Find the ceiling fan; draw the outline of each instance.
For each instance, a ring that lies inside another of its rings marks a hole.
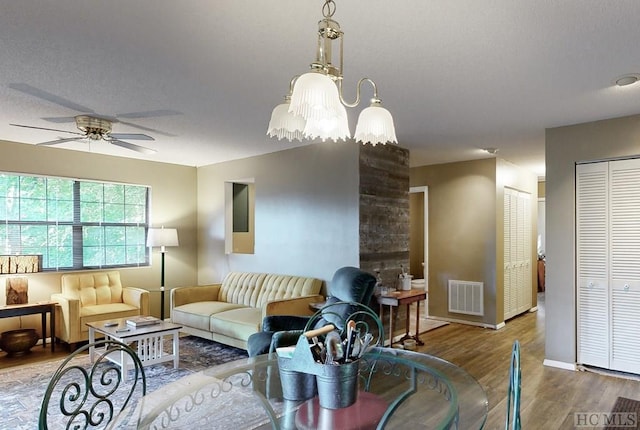
[[[155,150],[127,142],[121,139],[134,140],[143,140],[152,141],[156,139],[145,134],[129,133],[111,133],[113,121],[95,116],[85,115],[76,115],[74,119],[77,127],[81,132],[63,130],[33,126],[17,124],[9,124],[13,126],[73,134],[78,136],[39,143],[36,145],[54,145],[68,142],[85,140],[94,141],[103,140],[114,145],[131,150],[146,154],[152,154],[158,152]]]

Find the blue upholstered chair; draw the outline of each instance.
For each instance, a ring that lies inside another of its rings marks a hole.
[[[311,317],[301,316],[268,316],[263,319],[262,331],[251,335],[248,340],[248,353],[250,357],[272,352],[278,347],[295,345],[300,335]],[[339,302],[353,302],[368,305],[372,296],[377,279],[371,274],[354,267],[345,266],[336,271],[328,288],[327,306]],[[341,317],[335,314],[336,306],[331,307],[331,311],[314,323],[315,327],[323,326],[330,322],[339,326],[353,310],[347,304],[339,312],[345,314]]]
[[[518,340],[516,340],[513,345],[512,350],[509,377],[509,386],[507,396],[507,409],[505,423],[505,430],[521,430],[520,407],[521,379],[520,354],[520,345]]]
[[[38,429],[43,430],[50,429],[50,423],[55,423],[54,428],[104,428],[123,410],[132,403],[132,398],[145,396],[146,390],[146,380],[142,364],[135,351],[125,344],[112,340],[101,340],[78,349],[65,359],[53,375],[47,387],[40,409]],[[120,358],[126,357],[128,372],[106,358],[112,354]],[[95,348],[94,364],[87,364],[87,353],[90,348]]]

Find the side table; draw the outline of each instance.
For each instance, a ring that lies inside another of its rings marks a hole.
[[[55,348],[55,312],[56,302],[44,302],[42,303],[33,303],[12,305],[8,305],[0,307],[0,318],[37,314],[41,314],[42,336],[42,340],[43,348],[46,348],[46,314],[49,313],[50,317],[51,345],[51,351],[54,352]]]
[[[402,305],[407,305],[406,324],[406,333],[398,342],[403,342],[408,339],[414,339],[418,345],[425,345],[420,339],[419,334],[420,306],[420,301],[426,300],[426,291],[422,289],[412,289],[404,291],[397,291],[389,295],[380,295],[376,297],[380,307],[380,318],[383,319],[384,307],[385,305],[389,306],[389,334],[390,348],[395,343],[393,340],[393,308]],[[417,304],[416,317],[416,331],[415,335],[410,335],[409,331],[410,323],[410,305],[415,302]]]

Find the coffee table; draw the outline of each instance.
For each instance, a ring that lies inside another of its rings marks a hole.
[[[136,352],[143,366],[147,366],[160,363],[173,361],[175,370],[179,365],[179,331],[183,326],[174,323],[161,321],[156,324],[140,327],[131,327],[126,324],[126,318],[86,323],[89,328],[89,344],[95,343],[97,333],[114,340],[127,344],[137,342]],[[111,361],[120,366],[123,372],[133,368],[133,363],[128,363],[126,353],[117,353],[106,357]],[[171,349],[165,348],[164,341],[166,337],[171,337]],[[96,353],[92,346],[89,351],[92,364]],[[117,325],[108,325],[108,323],[117,323]],[[119,331],[123,329],[129,329],[126,331]]]

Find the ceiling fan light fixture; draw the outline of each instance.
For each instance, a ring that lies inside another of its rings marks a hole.
[[[359,104],[361,96],[361,87],[364,82],[370,83],[373,88],[373,104],[361,112],[356,128],[356,140],[366,143],[376,144],[397,143],[392,117],[388,110],[381,107],[377,92],[377,87],[373,80],[366,78],[360,79],[356,87],[356,100],[352,103],[345,101],[342,91],[343,49],[343,32],[337,22],[332,19],[335,12],[335,4],[333,0],[325,0],[322,10],[324,18],[318,22],[318,37],[315,60],[311,65],[311,71],[291,80],[290,89],[291,100],[288,110],[291,115],[300,117],[305,121],[303,137],[309,139],[348,140],[351,136],[345,107],[353,108]],[[274,123],[275,108],[267,132],[268,136],[281,138]],[[332,62],[333,52],[337,53],[337,63]],[[288,132],[293,132],[293,128],[287,128]],[[281,117],[278,112],[277,121]]]

